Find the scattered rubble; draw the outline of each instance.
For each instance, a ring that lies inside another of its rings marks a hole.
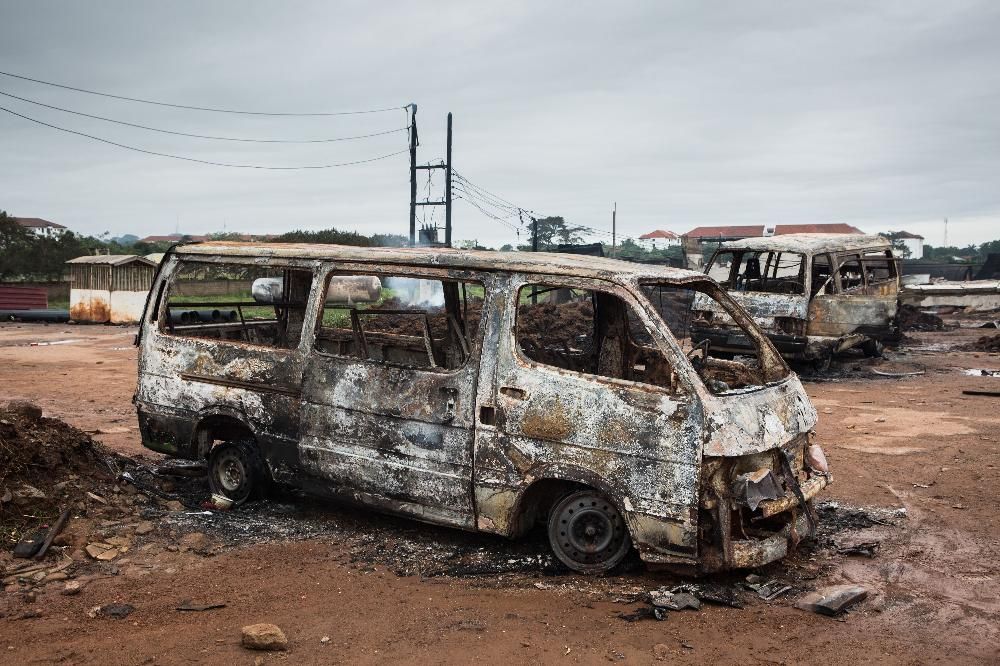
[[[95,607],[88,612],[88,616],[92,618],[124,619],[136,610],[134,606],[127,604],[113,603]]]
[[[996,352],[1000,351],[1000,334],[982,336],[968,346],[971,351],[977,351]]]
[[[905,304],[899,308],[897,316],[900,330],[905,331],[941,331],[945,329],[944,321],[935,314],[925,312],[911,305]]]
[[[760,599],[767,601],[771,601],[793,590],[792,586],[779,580],[766,580],[762,576],[755,574],[749,574],[744,581],[744,586],[748,589],[755,591]]]
[[[113,481],[104,460],[110,454],[83,432],[56,419],[42,417],[40,408],[29,403],[12,402],[0,409],[0,500],[0,547],[13,546],[28,532],[46,524],[52,524],[67,506],[84,508],[91,492],[88,487]]]
[[[837,553],[847,555],[857,555],[869,558],[874,558],[881,547],[881,543],[877,541],[861,542],[851,546],[842,547],[837,549]]]

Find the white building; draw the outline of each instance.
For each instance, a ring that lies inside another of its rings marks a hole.
[[[896,243],[900,243],[908,249],[910,259],[918,259],[922,258],[924,254],[923,245],[924,239],[922,236],[903,231],[893,234],[892,240]]]
[[[70,318],[77,322],[108,323],[118,324],[138,322],[141,318],[147,296],[157,269],[157,263],[136,255],[97,255],[79,257],[68,262],[70,277]]]
[[[672,231],[662,230],[654,230],[656,231],[641,235],[639,241],[650,247],[664,248],[674,246],[680,246],[681,242],[681,237]]]
[[[23,227],[40,237],[57,237],[68,231],[65,226],[45,220],[41,218],[25,218],[15,217],[14,220]]]

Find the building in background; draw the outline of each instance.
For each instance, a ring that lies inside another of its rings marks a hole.
[[[70,318],[74,321],[81,322],[121,324],[126,323],[137,323],[141,318],[147,296],[157,269],[157,263],[136,255],[98,255],[79,257],[68,261],[70,280]]]
[[[749,238],[764,237],[779,235],[807,233],[864,234],[861,230],[851,225],[843,223],[814,223],[810,224],[782,224],[771,227],[760,225],[701,226],[693,229],[682,236],[682,242],[688,268],[697,270],[703,268],[705,259],[710,256],[721,243]]]
[[[668,230],[657,230],[641,235],[639,238],[640,243],[649,247],[661,249],[681,245],[681,237],[677,234]]]
[[[923,243],[925,238],[919,235],[904,231],[889,233],[889,238],[895,247],[905,247],[909,254],[904,254],[904,258],[909,259],[921,259],[924,255]]]
[[[30,218],[14,217],[13,219],[19,224],[37,236],[44,237],[56,237],[60,236],[68,230],[65,226],[40,218]]]

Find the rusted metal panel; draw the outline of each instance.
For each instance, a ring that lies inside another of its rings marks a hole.
[[[849,294],[826,295],[816,296],[809,305],[809,320],[807,332],[811,336],[843,337],[855,333],[875,334],[881,329],[887,336],[895,320],[897,309],[895,293],[885,295]]]
[[[110,291],[103,289],[86,289],[72,288],[70,294],[70,319],[78,322],[104,323],[111,321],[111,296]]]
[[[48,305],[47,289],[39,287],[21,287],[0,285],[0,309],[9,310],[20,310],[47,309]]]

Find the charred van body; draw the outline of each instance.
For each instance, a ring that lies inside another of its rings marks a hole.
[[[706,269],[752,317],[782,354],[788,359],[813,361],[820,366],[827,365],[833,354],[858,346],[871,356],[880,355],[884,343],[898,339],[897,302],[899,287],[899,271],[890,242],[878,236],[839,234],[791,234],[722,243],[713,255]],[[695,339],[709,342],[715,350],[736,354],[749,350],[748,340],[727,314],[708,300],[700,300],[695,305],[699,315],[692,333]]]
[[[435,523],[514,538],[542,522],[556,555],[573,570],[596,572],[612,568],[634,547],[644,561],[716,570],[775,561],[816,528],[809,501],[831,480],[821,451],[809,438],[817,416],[799,381],[752,319],[710,278],[695,272],[573,255],[215,242],[178,247],[166,255],[154,282],[140,332],[139,380],[135,398],[144,445],[172,456],[208,460],[212,490],[238,504],[282,484]],[[740,359],[721,357],[693,336],[701,302],[723,311],[749,345]],[[172,310],[236,309],[236,320],[179,323]],[[199,281],[231,281],[230,296],[217,300],[198,295]]]

